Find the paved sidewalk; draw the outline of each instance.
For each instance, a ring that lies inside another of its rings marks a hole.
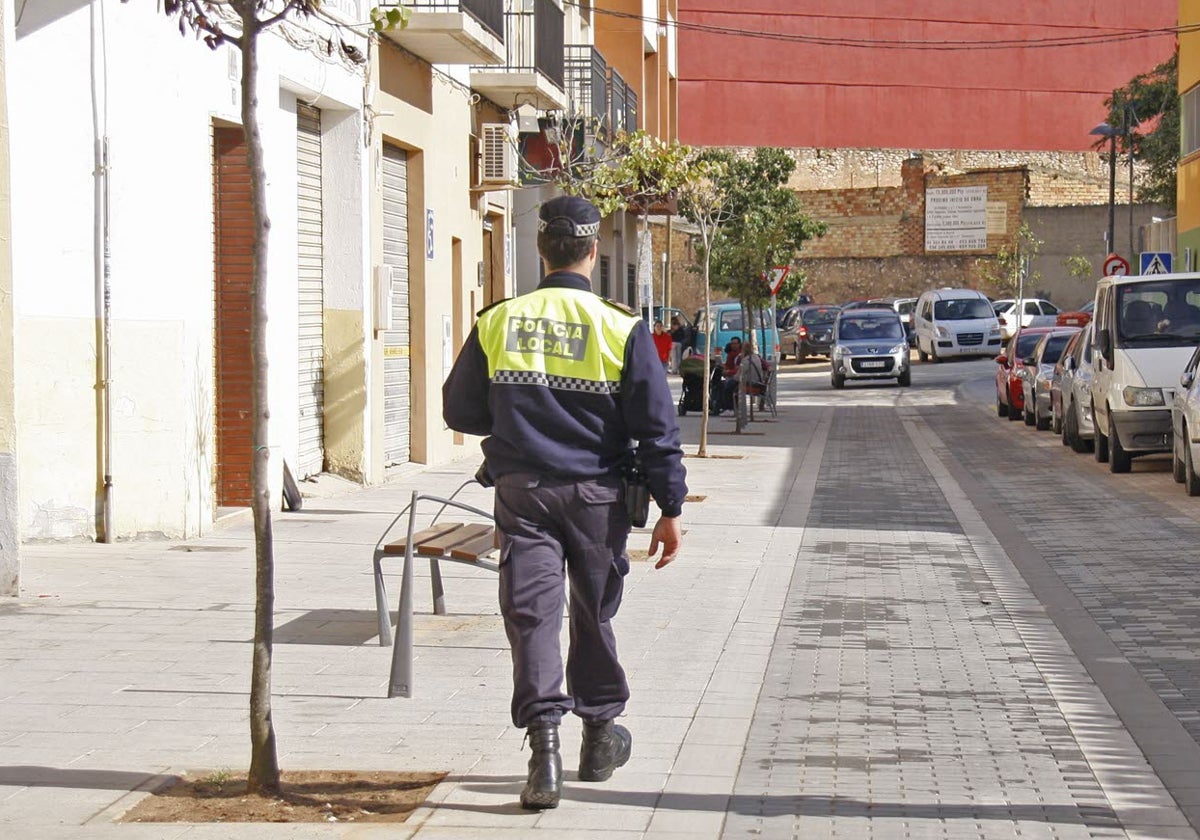
[[[446,770],[451,775],[403,826],[124,825],[111,821],[164,773],[247,765],[246,715],[253,585],[252,534],[244,518],[190,542],[30,546],[24,553],[24,597],[0,606],[0,835],[16,838],[526,838],[686,840],[727,837],[1081,837],[1196,838],[957,480],[942,442],[917,409],[874,407],[859,393],[835,409],[804,396],[804,376],[783,374],[778,419],[733,437],[730,419],[714,419],[709,459],[688,458],[689,484],[705,500],[686,506],[685,553],[665,571],[634,559],[617,634],[634,693],[625,720],[634,735],[633,760],[602,785],[575,781],[579,727],[564,725],[566,787],[560,808],[537,815],[516,806],[528,754],[508,720],[509,662],[492,575],[445,563],[447,616],[431,615],[427,569],[418,563],[414,699],[385,699],[390,650],[376,644],[370,565],[371,545],[414,488],[447,494],[473,473],[476,461],[406,471],[384,487],[328,491],[276,519],[277,615],[274,713],[283,768]],[[682,419],[693,452],[700,417]],[[389,573],[392,600],[398,595],[398,561]],[[489,493],[472,487],[470,498],[487,507]],[[908,478],[895,486],[877,477],[899,472]],[[640,533],[630,547],[644,549],[649,535]]]

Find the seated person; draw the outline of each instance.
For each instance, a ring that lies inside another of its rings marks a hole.
[[[724,349],[724,359],[719,361],[719,368],[723,377],[719,388],[714,388],[710,398],[710,413],[716,415],[733,407],[733,395],[736,391],[740,357],[742,352],[742,343],[741,338],[734,336]],[[720,359],[718,354],[714,352],[714,363]]]
[[[1165,332],[1178,333],[1182,330],[1193,330],[1200,326],[1200,310],[1184,301],[1174,300],[1167,303],[1163,310],[1162,319],[1159,323],[1159,332]]]
[[[1132,337],[1151,334],[1155,331],[1157,323],[1150,304],[1142,300],[1133,300],[1126,305],[1123,313],[1122,324],[1122,331],[1125,336]]]

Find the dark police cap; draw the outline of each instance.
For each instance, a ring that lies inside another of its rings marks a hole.
[[[540,232],[546,232],[560,236],[584,237],[597,235],[600,227],[601,217],[599,210],[590,202],[583,198],[575,196],[560,196],[546,202],[540,207],[538,228]]]

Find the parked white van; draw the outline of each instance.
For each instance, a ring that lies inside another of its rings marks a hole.
[[[1112,473],[1129,472],[1133,455],[1172,451],[1173,439],[1170,407],[1182,372],[1200,340],[1200,273],[1125,277],[1104,277],[1098,282],[1094,318],[1095,341],[1093,378],[1091,392],[1095,433],[1095,457],[1098,462],[1108,462]]]
[[[988,298],[977,290],[944,288],[925,292],[920,296],[911,315],[918,353],[921,361],[933,360],[937,362],[945,358],[964,356],[995,356],[1000,352],[1001,340],[999,321]]]

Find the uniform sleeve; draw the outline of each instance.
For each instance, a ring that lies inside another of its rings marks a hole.
[[[489,406],[489,389],[490,383],[487,360],[479,341],[477,328],[473,328],[458,356],[443,387],[443,418],[448,427],[460,432],[487,437],[492,433],[492,419]]]
[[[627,343],[621,385],[621,409],[630,437],[638,442],[637,453],[643,469],[648,476],[650,492],[664,515],[670,517],[679,516],[687,492],[686,479],[675,405],[651,335],[644,322],[638,321]]]

